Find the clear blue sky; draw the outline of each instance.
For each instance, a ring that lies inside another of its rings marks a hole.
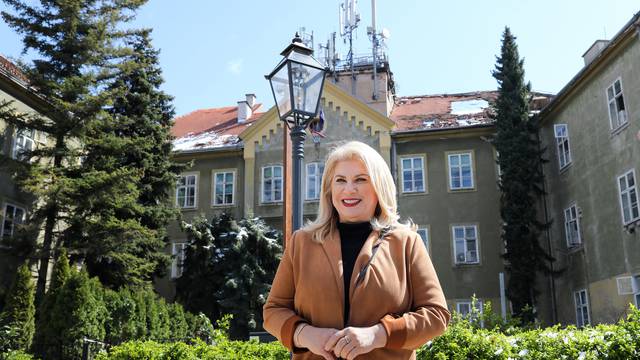
[[[504,26],[509,26],[517,37],[520,53],[525,59],[526,77],[537,91],[558,92],[584,65],[581,56],[596,39],[611,38],[640,8],[638,0],[477,0],[439,1],[377,0],[377,28],[389,28],[391,34],[387,49],[399,96],[495,89],[496,84],[491,75]],[[290,41],[296,30],[303,26],[314,33],[316,43],[325,42],[331,32],[338,30],[338,7],[341,0],[308,1],[304,0],[236,1],[202,0],[167,1],[151,0],[139,14],[134,24],[153,28],[154,45],[161,49],[161,64],[166,82],[163,89],[173,96],[177,114],[184,114],[197,109],[235,105],[247,93],[255,93],[268,109],[274,104],[265,75],[270,72],[280,59],[279,54]],[[356,53],[370,53],[370,45],[365,28],[371,24],[371,0],[360,0],[358,4],[362,19],[357,34]],[[0,53],[12,57],[19,57],[21,48],[20,39],[0,20]],[[339,42],[339,50],[346,55],[346,46]]]

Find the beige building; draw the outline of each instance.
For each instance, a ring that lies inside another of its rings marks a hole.
[[[561,276],[540,286],[545,290],[541,307],[549,322],[556,314],[558,322],[582,325],[615,321],[624,316],[629,304],[640,305],[640,219],[637,182],[640,175],[640,13],[638,13],[610,40],[597,40],[583,56],[585,65],[541,113],[540,137],[547,152],[544,170],[548,195],[543,200],[547,210],[547,219],[553,221],[548,233],[551,254],[557,259],[555,268],[565,270]]]

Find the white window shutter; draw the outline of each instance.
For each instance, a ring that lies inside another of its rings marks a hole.
[[[621,295],[625,295],[634,294],[635,290],[634,287],[633,278],[630,276],[623,276],[625,277],[620,277],[616,278],[617,282],[618,294]]]

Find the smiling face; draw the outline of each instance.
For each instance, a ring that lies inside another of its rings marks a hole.
[[[362,222],[371,220],[374,214],[378,201],[371,179],[364,164],[359,160],[343,160],[336,163],[331,181],[331,190],[332,204],[338,213],[340,222]]]

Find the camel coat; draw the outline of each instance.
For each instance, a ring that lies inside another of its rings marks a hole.
[[[378,231],[373,231],[368,237],[355,262],[349,293],[350,305],[349,326],[367,327],[382,323],[387,333],[386,346],[362,355],[357,359],[415,359],[415,349],[444,332],[450,317],[439,281],[423,242],[416,232],[403,228],[390,230],[381,240]],[[321,244],[313,242],[310,233],[300,230],[295,232],[287,244],[263,310],[265,329],[279,339],[286,347],[294,352],[294,359],[323,359],[304,348],[293,348],[293,331],[300,322],[306,322],[314,326],[340,329],[344,328],[343,310],[344,289],[340,239],[338,230]],[[362,281],[356,285],[358,274],[371,257],[375,246],[380,246]]]

